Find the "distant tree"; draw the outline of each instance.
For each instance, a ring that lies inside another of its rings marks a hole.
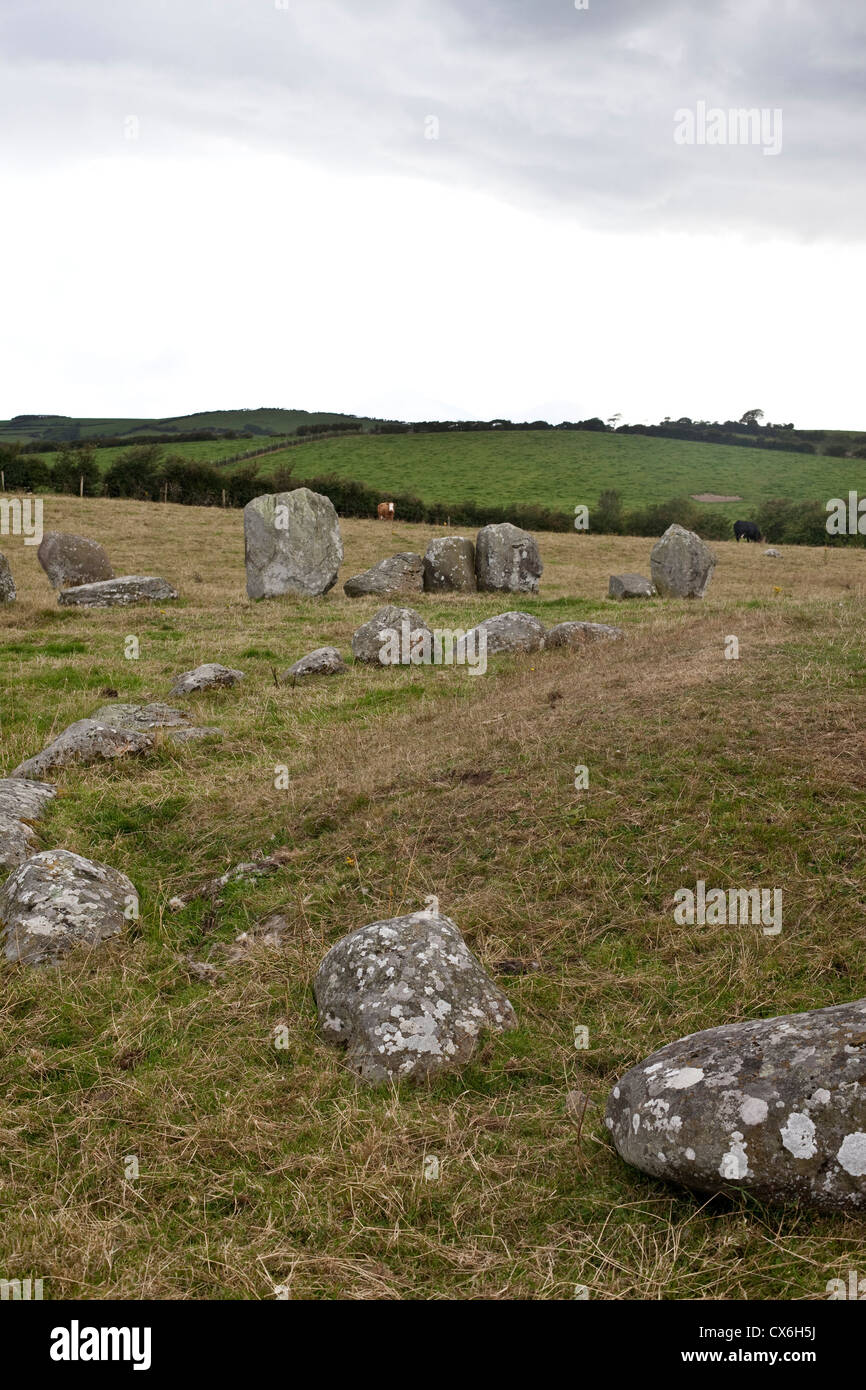
[[[740,418],[740,423],[750,427],[755,428],[759,426],[760,422],[764,417],[764,412],[760,409],[754,409],[745,411]]]
[[[74,447],[69,442],[59,444],[56,458],[51,468],[51,481],[55,491],[76,495],[83,489],[84,495],[93,496],[100,488],[100,471],[96,459],[96,445],[92,442],[82,442]]]
[[[606,489],[601,492],[597,504],[590,512],[590,527],[591,531],[607,534],[617,534],[621,532],[623,521],[623,508],[622,495],[615,489]]]

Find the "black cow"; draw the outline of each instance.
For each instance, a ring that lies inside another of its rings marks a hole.
[[[748,541],[761,542],[765,539],[754,521],[741,520],[737,520],[734,524],[733,528],[735,537],[738,543],[743,537]]]

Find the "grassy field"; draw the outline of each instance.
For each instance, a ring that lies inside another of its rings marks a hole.
[[[731,1196],[707,1198],[646,1178],[620,1161],[601,1122],[605,1097],[619,1074],[663,1043],[706,1026],[849,1001],[865,994],[864,715],[866,552],[795,548],[774,563],[757,547],[715,546],[720,561],[705,601],[615,605],[604,598],[610,571],[648,570],[648,541],[573,535],[540,535],[545,570],[540,596],[515,602],[548,623],[577,617],[622,623],[624,642],[492,661],[483,679],[460,670],[351,668],[345,676],[294,689],[275,686],[272,672],[328,641],[348,654],[351,632],[380,605],[333,592],[321,600],[249,603],[244,590],[242,519],[237,512],[60,497],[46,503],[46,525],[103,540],[118,572],[159,573],[181,589],[177,604],[107,612],[60,609],[30,547],[4,539],[21,597],[0,613],[3,770],[118,692],[122,700],[164,700],[174,674],[211,659],[244,669],[241,688],[184,700],[199,722],[223,727],[225,742],[162,748],[151,759],[63,772],[39,837],[122,869],[138,887],[143,914],[128,936],[46,972],[2,968],[0,1268],[6,1278],[44,1277],[45,1297],[267,1299],[282,1285],[297,1299],[570,1299],[583,1283],[593,1299],[825,1299],[825,1285],[865,1260],[863,1223]],[[327,948],[353,927],[422,905],[433,892],[516,1007],[519,1031],[487,1040],[468,1069],[420,1088],[363,1090],[318,1035],[311,980]],[[672,894],[702,877],[714,885],[782,887],[784,931],[676,926]],[[281,846],[292,854],[278,875],[173,913],[168,899],[255,852]],[[396,550],[423,550],[432,528],[346,521],[344,578]],[[462,626],[510,605],[489,595],[416,600],[436,626]],[[226,945],[275,909],[292,927],[284,948],[255,947],[232,962]],[[538,959],[539,973],[504,977],[497,963],[509,957]],[[565,1103],[574,1088],[593,1098],[580,1131]],[[187,958],[219,968],[214,983],[197,978]],[[396,465],[405,441],[371,445]],[[590,791],[574,791],[575,765],[590,767]],[[141,660],[123,659],[127,634],[141,638]],[[739,636],[740,660],[723,659],[727,635]],[[276,765],[290,767],[289,790],[274,790]],[[429,1155],[440,1159],[439,1181],[421,1176]],[[589,1028],[589,1050],[575,1051],[575,1026]],[[494,442],[524,449],[542,444],[519,437]],[[128,1155],[138,1157],[140,1177],[125,1177]],[[273,1046],[278,1026],[288,1028],[288,1049]],[[714,472],[698,487],[730,486]]]

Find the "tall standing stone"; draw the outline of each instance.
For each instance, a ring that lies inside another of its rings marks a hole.
[[[423,582],[425,590],[432,592],[474,592],[477,588],[475,568],[475,545],[469,538],[457,535],[435,537],[428,546],[424,558]]]
[[[716,563],[716,555],[697,534],[673,522],[653,547],[650,559],[652,582],[661,597],[699,598],[704,596]]]
[[[9,564],[5,556],[0,553],[0,603],[13,602],[16,598],[16,588]]]
[[[334,586],[343,557],[343,549],[338,516],[329,498],[303,487],[289,492],[265,494],[250,501],[244,509],[245,550],[247,590],[250,599],[287,595],[316,596],[324,594]]]
[[[476,576],[478,590],[538,593],[539,581],[543,569],[536,540],[527,532],[508,522],[481,527],[476,540]]]

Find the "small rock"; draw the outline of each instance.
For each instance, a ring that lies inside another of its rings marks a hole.
[[[37,551],[37,558],[54,589],[65,589],[113,579],[115,575],[104,548],[97,542],[79,535],[50,531],[45,533]]]
[[[519,976],[531,973],[538,973],[542,969],[539,960],[516,958],[506,958],[496,962],[493,967],[496,974]]]
[[[289,682],[295,679],[311,675],[325,675],[341,673],[347,669],[339,651],[334,646],[324,646],[313,651],[301,658],[285,671],[280,678],[282,682]]]
[[[263,495],[250,501],[244,509],[245,554],[247,591],[251,599],[294,594],[304,596],[319,596],[330,590],[336,582],[343,555],[343,548],[338,517],[330,498],[302,487],[292,491]]]
[[[478,590],[485,591],[537,592],[543,569],[536,540],[527,532],[508,522],[481,527],[476,537],[476,577]]]
[[[763,553],[764,557],[781,558],[781,551],[773,547],[768,547]]]
[[[477,590],[475,544],[467,537],[455,535],[435,538],[428,546],[423,560],[423,588],[432,592],[473,592]]]
[[[619,600],[649,598],[655,596],[655,590],[651,582],[644,577],[636,574],[610,575],[609,582],[608,598]]]
[[[121,606],[142,602],[160,602],[178,599],[178,592],[163,579],[156,577],[135,575],[116,578],[82,585],[60,591],[58,595],[59,604],[66,606],[102,607]]]
[[[153,739],[146,733],[133,729],[119,729],[93,719],[85,719],[73,723],[41,752],[22,763],[11,775],[15,778],[41,779],[46,772],[73,764],[86,764],[113,759],[130,754],[145,754],[153,748]]]
[[[8,561],[4,555],[0,552],[0,603],[14,602],[16,598],[16,588],[11,570]]]
[[[357,661],[379,665],[399,664],[390,660],[387,640],[383,642],[380,637],[385,632],[396,633],[401,646],[402,664],[408,664],[414,633],[419,632],[431,632],[425,620],[414,609],[392,606],[383,608],[369,621],[356,630],[352,639],[352,652]]]
[[[323,1037],[335,1044],[347,1043],[347,1064],[362,1080],[375,1084],[394,1078],[430,1078],[445,1069],[466,1063],[476,1048],[482,1027],[501,1032],[518,1026],[512,1006],[469,951],[456,924],[432,909],[367,925],[346,936],[329,951],[317,972],[314,987]]]
[[[478,633],[486,633],[487,656],[513,652],[536,652],[545,646],[545,628],[539,620],[530,614],[512,611],[494,616],[479,624],[456,643],[457,654],[462,657],[466,646],[471,650],[480,651]]]
[[[215,663],[206,663],[194,669],[181,674],[175,680],[169,692],[170,695],[182,695],[218,687],[231,687],[244,679],[244,672]]]
[[[548,631],[545,638],[545,648],[565,647],[576,648],[597,640],[620,640],[624,635],[623,630],[617,627],[601,623],[575,621],[558,624]]]
[[[665,532],[652,549],[650,561],[652,580],[659,595],[663,597],[688,598],[699,598],[704,596],[716,563],[715,554],[698,535],[674,523]]]
[[[383,596],[405,592],[421,592],[423,588],[423,558],[418,554],[407,552],[388,557],[367,570],[348,579],[344,584],[344,592],[350,597],[373,595]]]
[[[120,872],[65,850],[50,850],[34,855],[12,873],[0,891],[0,939],[6,959],[30,965],[53,964],[79,943],[95,946],[126,928],[138,911],[137,893],[131,881]]]

